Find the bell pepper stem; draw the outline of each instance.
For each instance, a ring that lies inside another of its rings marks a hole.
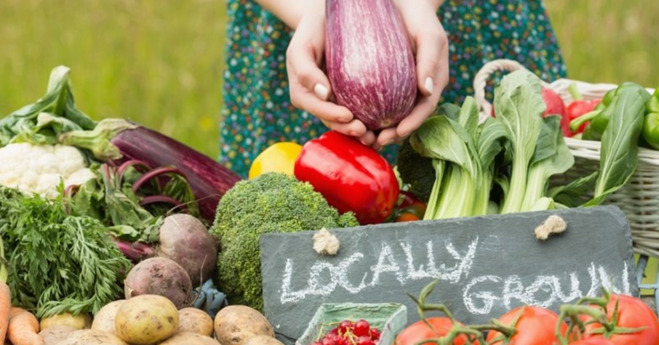
[[[573,132],[577,132],[581,125],[586,122],[591,120],[599,114],[600,112],[599,110],[596,110],[589,112],[582,115],[576,118],[570,122],[570,128]]]
[[[568,91],[574,101],[583,100],[583,97],[581,93],[579,92],[575,83],[571,83],[568,88]]]

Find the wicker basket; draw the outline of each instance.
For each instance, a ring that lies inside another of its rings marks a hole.
[[[619,206],[627,216],[631,228],[635,251],[640,254],[659,257],[659,151],[639,147],[639,160],[637,169],[628,184],[609,197],[605,203]],[[563,175],[557,177],[554,181],[560,183],[571,181],[579,177],[588,175],[598,169],[600,157],[600,142],[565,138],[567,144],[575,158],[575,165]],[[505,71],[509,72],[525,68],[517,62],[512,60],[494,60],[484,65],[474,79],[475,98],[481,109],[481,120],[491,114],[491,105],[485,98],[485,86],[487,81],[495,71]],[[607,91],[618,86],[613,84],[593,84],[567,79],[560,79],[550,83],[543,82],[543,86],[550,88],[559,94],[566,103],[572,102],[572,98],[568,90],[570,84],[575,84],[577,89],[585,99],[602,98]],[[648,89],[651,94],[655,90]]]

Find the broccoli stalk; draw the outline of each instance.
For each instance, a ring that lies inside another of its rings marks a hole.
[[[341,214],[327,203],[326,199],[309,184],[282,173],[267,173],[250,180],[240,181],[227,191],[218,204],[216,218],[209,231],[220,242],[221,250],[218,256],[217,284],[226,295],[231,304],[244,304],[263,311],[261,263],[260,262],[259,236],[266,233],[287,233],[355,226],[359,225],[353,213]]]

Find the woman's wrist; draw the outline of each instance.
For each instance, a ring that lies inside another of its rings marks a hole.
[[[314,15],[316,14],[321,17],[324,17],[325,9],[325,0],[255,0],[259,5],[273,14],[281,20],[288,26],[293,29],[296,29],[298,24],[303,16],[311,14]]]
[[[441,5],[446,1],[444,0],[393,0],[397,7],[401,8],[401,7],[413,5],[411,6],[417,6],[420,2],[424,2],[427,4],[429,4],[437,11]]]
[[[430,0],[436,11],[437,10],[438,10],[441,5],[446,1],[444,0]]]

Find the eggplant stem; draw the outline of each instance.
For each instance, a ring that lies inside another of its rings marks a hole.
[[[172,167],[161,167],[156,169],[152,170],[145,174],[141,177],[134,183],[132,188],[134,193],[135,193],[147,182],[153,178],[165,174],[174,173],[181,176],[187,180],[184,174],[178,168]],[[161,185],[156,181],[157,186],[160,193],[161,191]]]

